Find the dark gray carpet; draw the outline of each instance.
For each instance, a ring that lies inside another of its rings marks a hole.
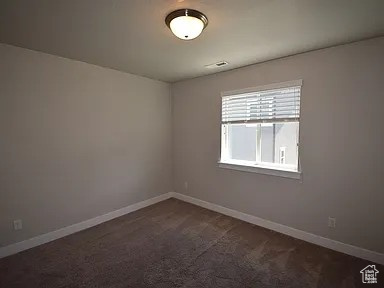
[[[382,276],[379,280],[379,285],[362,284],[359,271],[370,263],[366,261],[335,252],[195,206],[173,199],[171,199],[92,228],[0,260],[0,288],[25,288],[96,287],[131,288],[152,287],[181,287],[185,288],[212,287],[328,287],[383,287]],[[376,265],[380,272],[384,274],[383,266]]]

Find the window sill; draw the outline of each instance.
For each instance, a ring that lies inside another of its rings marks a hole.
[[[289,170],[285,170],[280,168],[274,168],[263,166],[251,166],[232,163],[224,162],[218,162],[218,166],[221,168],[236,170],[240,171],[258,173],[260,174],[276,176],[281,177],[295,179],[301,179],[301,172]]]

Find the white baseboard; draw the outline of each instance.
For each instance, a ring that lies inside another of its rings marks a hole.
[[[207,209],[253,224],[302,240],[311,243],[350,255],[384,265],[384,254],[347,244],[300,230],[276,223],[254,216],[247,214],[205,201],[182,194],[171,191],[170,196],[177,199],[200,206]]]
[[[173,192],[169,192],[153,198],[139,202],[94,218],[51,232],[26,240],[0,248],[0,258],[8,256],[52,241],[89,228],[140,209],[157,203],[172,197],[189,203],[194,204],[219,213],[284,234],[311,243],[353,256],[384,265],[384,254],[347,244],[303,231],[247,214],[212,203],[195,198],[186,195]]]
[[[0,248],[0,258],[1,258],[44,244],[63,237],[89,228],[98,225],[102,223],[124,215],[140,209],[154,204],[170,198],[172,193],[166,193],[159,196],[142,201],[97,217],[69,226],[41,235],[13,244]]]

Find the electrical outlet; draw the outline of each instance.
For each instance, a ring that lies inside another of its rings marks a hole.
[[[185,190],[188,190],[188,182],[184,182],[184,186]]]
[[[336,228],[336,218],[333,217],[329,217],[328,220],[328,227],[332,228]]]
[[[22,220],[18,219],[20,220],[14,220],[13,222],[14,230],[21,230],[23,228],[22,224]]]

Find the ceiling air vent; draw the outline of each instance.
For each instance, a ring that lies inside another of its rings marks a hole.
[[[218,62],[213,64],[207,65],[205,65],[205,68],[217,68],[222,67],[228,65],[228,62],[224,61],[220,61]]]

